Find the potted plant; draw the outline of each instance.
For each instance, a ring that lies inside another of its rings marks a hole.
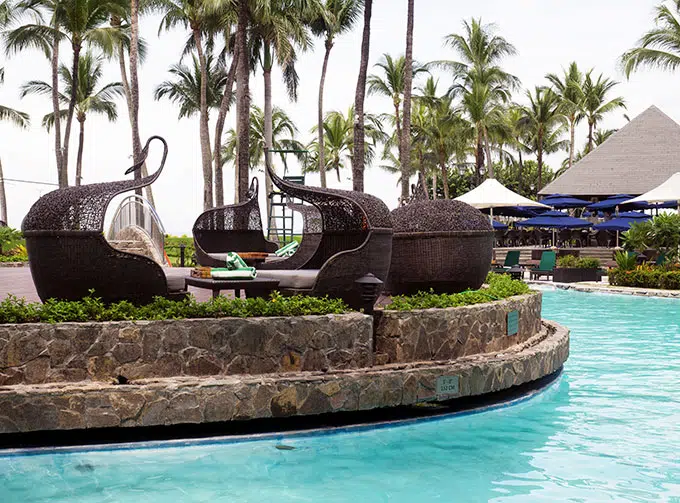
[[[599,259],[586,257],[580,258],[570,255],[557,258],[557,266],[554,271],[553,281],[566,283],[590,281],[600,281],[600,263]]]

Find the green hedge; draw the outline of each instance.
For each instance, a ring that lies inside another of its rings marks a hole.
[[[525,294],[530,292],[528,285],[519,280],[513,280],[507,275],[490,273],[487,278],[488,287],[477,290],[470,290],[453,294],[435,294],[431,292],[422,292],[409,296],[393,296],[391,304],[387,305],[384,309],[403,311],[417,309],[442,308],[455,307],[484,303],[507,298],[512,296]]]
[[[158,297],[150,304],[143,306],[136,306],[126,301],[105,305],[99,298],[89,296],[79,301],[58,301],[51,299],[44,303],[28,303],[23,299],[10,295],[0,303],[0,323],[20,323],[41,322],[50,323],[100,321],[150,320],[207,318],[273,316],[289,316],[342,314],[350,310],[342,300],[304,296],[283,297],[275,291],[269,299],[256,298],[240,299],[229,299],[221,297],[205,302],[198,302],[193,296],[181,301],[174,301]]]
[[[195,252],[193,238],[185,235],[181,236],[169,236],[171,235],[165,237],[165,251],[169,258],[173,266],[177,267],[180,266],[180,244],[185,244],[185,267],[192,267],[196,265],[193,258]]]
[[[619,268],[614,268],[609,271],[609,283],[614,286],[621,286],[662,289],[675,290],[680,289],[680,270],[670,270],[660,267],[640,267],[630,270],[626,270]]]

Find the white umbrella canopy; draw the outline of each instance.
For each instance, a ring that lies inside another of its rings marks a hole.
[[[625,202],[624,204],[639,202],[659,203],[662,202],[676,202],[680,201],[680,172],[677,172],[660,185],[641,195]]]
[[[540,207],[549,209],[550,207],[522,196],[512,191],[501,184],[494,178],[489,178],[474,189],[454,199],[468,204],[479,209],[521,206]]]

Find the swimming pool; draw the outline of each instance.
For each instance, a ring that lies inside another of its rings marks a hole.
[[[680,501],[680,299],[658,299],[559,291],[545,291],[543,316],[571,327],[571,355],[560,378],[544,392],[520,404],[479,413],[386,428],[346,433],[286,438],[284,442],[295,450],[277,450],[278,440],[141,449],[95,451],[0,457],[0,503],[163,502],[326,502],[533,501]]]

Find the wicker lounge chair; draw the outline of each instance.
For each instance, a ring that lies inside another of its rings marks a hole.
[[[304,186],[281,179],[267,166],[269,173],[274,184],[291,198],[299,199],[313,205],[321,216],[321,234],[317,244],[296,252],[291,259],[303,251],[305,260],[303,264],[295,264],[295,268],[277,267],[275,263],[258,269],[258,277],[271,277],[280,280],[279,289],[284,294],[326,295],[342,298],[352,306],[365,305],[359,286],[354,282],[370,273],[382,281],[386,280],[389,271],[392,246],[392,226],[388,208],[380,199],[365,193]]]
[[[43,301],[50,298],[76,300],[87,296],[91,289],[106,302],[126,300],[136,303],[147,303],[155,296],[178,298],[186,295],[184,278],[173,274],[166,277],[166,269],[147,257],[117,250],[110,246],[103,234],[104,219],[107,207],[113,198],[119,194],[149,185],[159,177],[167,156],[167,145],[164,139],[154,135],[147,142],[142,152],[142,161],[125,172],[129,174],[141,168],[147,156],[150,142],[155,139],[163,143],[164,151],[160,166],[156,172],[144,178],[62,188],[42,196],[30,209],[22,224],[32,276],[38,294]]]
[[[269,241],[264,237],[258,200],[258,183],[257,178],[253,178],[245,202],[210,209],[201,214],[195,222],[192,231],[194,239],[196,258],[199,265],[213,267],[224,267],[226,263],[226,253],[231,252],[273,252],[279,247],[276,243]]]

